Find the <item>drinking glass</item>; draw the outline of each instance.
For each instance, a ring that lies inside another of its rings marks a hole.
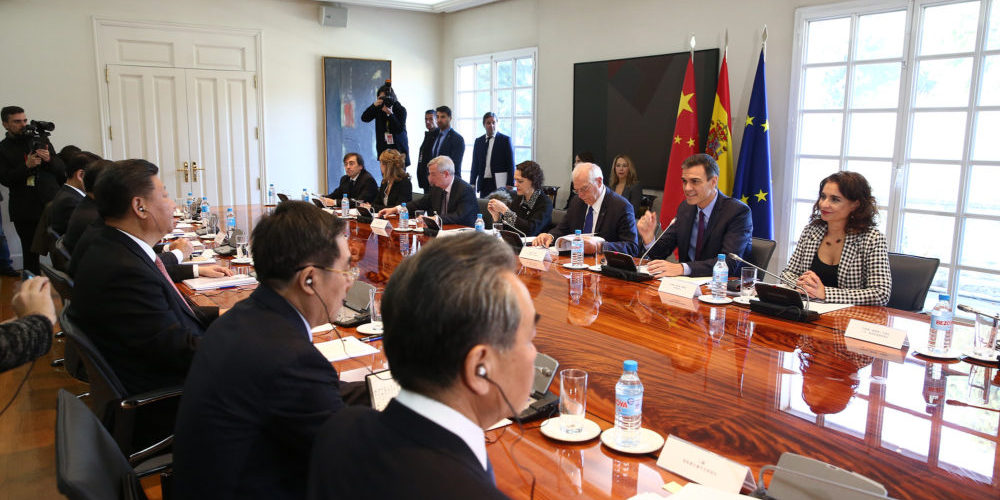
[[[500,234],[503,229],[503,224],[498,222],[494,222],[493,227],[493,235],[498,238],[501,238]]]
[[[577,369],[565,369],[560,371],[560,397],[559,401],[560,419],[560,429],[566,434],[576,434],[582,431],[586,412],[587,380],[588,376],[587,372]]]
[[[247,252],[248,236],[244,232],[240,232],[235,235],[236,253],[237,251],[236,257],[239,259],[243,259],[247,257]]]
[[[754,295],[755,291],[755,283],[757,275],[757,269],[750,267],[743,267],[741,270],[740,294],[744,297],[750,297]]]
[[[381,310],[381,306],[383,291],[373,288],[369,292],[370,306],[369,304],[370,322],[375,333],[381,333],[383,328]]]
[[[413,215],[411,220],[416,222],[417,227],[423,227],[423,223],[422,219],[426,214],[426,210],[415,210],[412,215]]]
[[[976,318],[974,345],[974,352],[975,356],[991,357],[995,355],[995,344],[998,331],[998,322],[995,318],[979,314]]]

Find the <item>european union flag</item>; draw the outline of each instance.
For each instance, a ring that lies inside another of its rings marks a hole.
[[[767,106],[764,50],[762,47],[753,86],[734,180],[733,197],[740,199],[750,207],[753,221],[753,236],[761,238],[773,239],[773,212],[771,186],[771,168],[769,138],[769,125],[767,119]]]

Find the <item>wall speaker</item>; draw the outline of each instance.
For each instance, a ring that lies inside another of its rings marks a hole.
[[[325,26],[338,27],[343,28],[347,26],[348,18],[348,9],[339,5],[331,4],[327,5],[321,5],[319,11],[319,20],[321,25]]]

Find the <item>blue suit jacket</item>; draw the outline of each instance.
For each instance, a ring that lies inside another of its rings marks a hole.
[[[596,226],[593,232],[606,241],[603,249],[612,251],[634,255],[639,248],[638,238],[633,208],[629,201],[605,187],[605,196],[596,220]],[[582,229],[586,217],[586,213],[589,207],[577,196],[570,201],[568,210],[562,221],[550,233],[556,238],[573,233],[577,229]]]
[[[428,158],[428,162],[436,156],[448,156],[454,162],[455,170],[455,177],[461,179],[461,167],[465,149],[465,142],[463,137],[458,133],[456,129],[452,128],[442,141],[436,155],[431,154],[431,158]],[[431,144],[431,151],[433,151],[433,146],[436,142],[440,134],[440,128],[433,133]]]
[[[497,132],[494,141],[492,154],[490,158],[491,164],[491,170],[494,174],[507,172],[506,186],[513,186],[514,165],[512,144],[509,136]],[[483,193],[478,181],[485,175],[487,149],[486,134],[475,139],[472,161],[470,184],[474,186],[478,192]]]

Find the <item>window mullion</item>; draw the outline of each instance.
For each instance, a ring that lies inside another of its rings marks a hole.
[[[908,173],[909,157],[908,153],[912,134],[913,92],[916,80],[914,65],[919,34],[918,25],[920,16],[912,1],[908,5],[903,58],[901,66],[899,105],[899,113],[897,117],[897,142],[893,159],[894,165],[890,188],[891,198],[886,227],[886,237],[891,251],[898,251],[902,243],[902,223],[906,184]]]

